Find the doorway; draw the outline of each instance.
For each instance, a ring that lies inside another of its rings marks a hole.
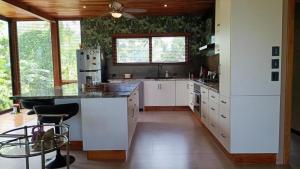
[[[291,126],[291,148],[290,159],[290,163],[292,167],[300,167],[300,153],[299,155],[300,149],[300,122],[299,124],[300,118],[300,106],[299,102],[300,98],[300,68],[299,70],[300,64],[300,47],[299,49],[300,43],[300,2],[296,1],[295,7],[294,28],[294,42],[293,71],[293,78],[292,91],[293,89],[292,96],[292,105]]]

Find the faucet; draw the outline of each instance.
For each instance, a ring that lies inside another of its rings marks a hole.
[[[160,70],[161,70],[163,65],[162,64],[158,64],[157,71],[157,78],[161,77],[160,76]]]

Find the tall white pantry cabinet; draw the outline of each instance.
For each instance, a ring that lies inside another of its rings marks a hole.
[[[272,58],[281,60],[282,32],[283,0],[216,0],[216,20],[215,24],[216,47],[215,51],[220,54],[220,111],[226,111],[225,114],[228,114],[230,120],[227,127],[229,128],[228,140],[229,144],[225,148],[231,153],[277,153],[279,144],[279,129],[280,107],[280,69],[271,69]],[[272,81],[271,78],[272,71],[279,72],[279,81]],[[272,56],[272,49],[278,46],[280,49],[279,56]],[[222,121],[222,116],[218,118]]]

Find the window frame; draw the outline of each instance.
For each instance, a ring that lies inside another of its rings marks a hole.
[[[10,64],[11,80],[11,84],[12,94],[14,94],[15,90],[18,90],[16,86],[14,80],[15,82],[15,78],[13,68],[14,64],[15,64],[13,59],[12,56],[13,49],[12,44],[14,41],[13,42],[12,38],[11,34],[12,36],[11,29],[12,21],[9,19],[0,15],[0,20],[5,21],[3,22],[7,22],[8,28],[8,35],[9,51]],[[0,115],[10,112],[13,110],[13,105],[12,106],[12,107],[7,109],[1,110],[0,111]],[[13,103],[14,105],[15,101],[13,101]]]
[[[188,63],[190,58],[189,53],[189,38],[190,34],[188,33],[149,33],[147,34],[113,34],[112,37],[112,60],[114,65],[140,65],[167,64],[173,65],[184,64]],[[152,62],[152,38],[154,37],[185,37],[185,61],[183,62]],[[128,39],[133,38],[148,38],[149,40],[149,62],[145,62],[143,63],[139,62],[133,63],[118,63],[117,60],[117,39]]]
[[[58,39],[59,60],[60,64],[59,62],[59,69],[60,81],[61,85],[76,83],[78,82],[78,79],[63,79],[62,75],[62,71],[61,54],[61,49],[60,40],[59,23],[61,21],[79,21],[80,25],[80,33],[81,31],[81,19],[61,19],[57,21],[57,29],[56,27],[57,31],[58,37],[57,41]],[[82,33],[80,36],[81,43],[82,45]],[[77,59],[77,56],[76,57]]]

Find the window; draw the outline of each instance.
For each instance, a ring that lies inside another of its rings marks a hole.
[[[114,63],[121,64],[151,63],[182,63],[187,62],[188,44],[187,45],[188,35],[183,33],[181,34],[163,34],[158,35],[154,34],[140,35],[131,34],[125,35],[113,35],[113,57]]]
[[[149,39],[147,38],[131,38],[127,39],[118,39],[116,40],[117,46],[117,52],[118,56],[117,59],[117,63],[145,63],[149,61]]]
[[[51,37],[50,26],[49,22],[41,21],[24,21],[20,22],[17,22],[18,43],[19,53],[20,74],[21,92],[22,94],[27,93],[34,90],[41,89],[49,89],[53,88],[53,65],[52,60]]]
[[[152,40],[152,62],[158,63],[162,63],[166,62],[168,63],[185,62],[186,57],[185,54],[185,37],[153,37]]]
[[[59,31],[60,49],[61,69],[62,83],[66,82],[75,81],[77,80],[77,67],[76,50],[79,49],[79,46],[81,42],[80,21],[59,21]]]
[[[9,40],[8,29],[8,23],[5,21],[0,20],[0,111],[2,111],[11,108],[12,104],[12,101],[8,98],[12,96],[12,84],[11,77],[10,58]]]

